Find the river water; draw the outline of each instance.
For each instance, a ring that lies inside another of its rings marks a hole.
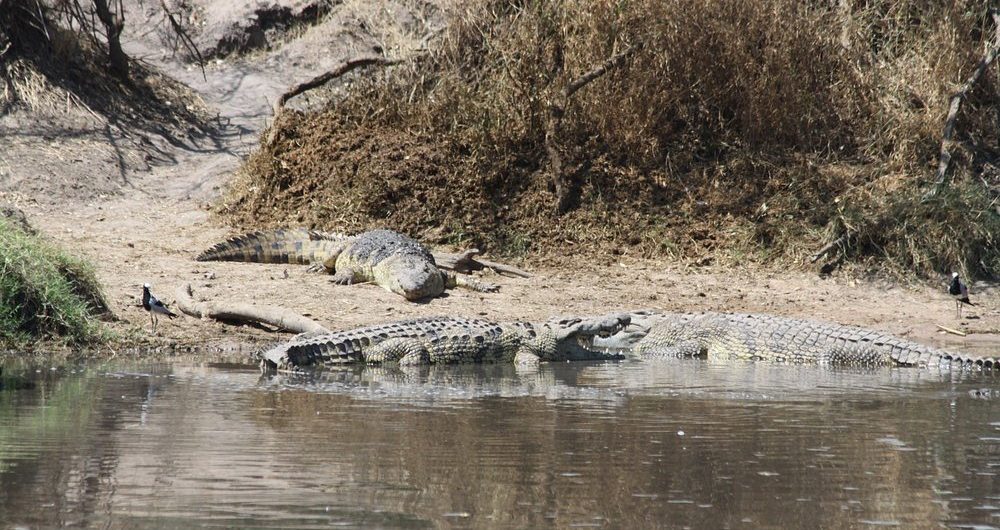
[[[566,363],[525,370],[507,366],[460,366],[411,369],[355,369],[308,376],[263,376],[246,366],[94,365],[39,370],[7,367],[0,392],[0,528],[469,528],[981,528],[1000,528],[1000,376],[919,369],[850,370],[758,363],[667,360],[654,362]]]

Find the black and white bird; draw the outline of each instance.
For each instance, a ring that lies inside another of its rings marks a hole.
[[[162,314],[174,319],[177,315],[169,310],[165,304],[152,295],[150,291],[150,283],[143,284],[142,307],[149,312],[152,326],[152,333],[155,333],[156,327],[158,321],[157,314]]]
[[[952,280],[948,290],[949,294],[955,299],[958,317],[961,318],[962,307],[963,303],[972,306],[976,305],[970,301],[967,285],[960,281],[958,272],[952,272]]]

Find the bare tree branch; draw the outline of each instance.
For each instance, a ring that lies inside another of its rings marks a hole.
[[[642,47],[642,43],[638,43],[609,58],[605,62],[569,83],[551,103],[549,109],[549,118],[546,124],[545,141],[546,150],[549,158],[553,182],[557,197],[556,213],[564,213],[569,207],[572,197],[572,183],[564,173],[562,157],[557,144],[557,139],[563,118],[570,98],[578,91],[591,82],[606,74],[611,69],[621,66],[627,58],[639,51]]]
[[[307,91],[323,85],[331,80],[338,78],[358,68],[374,65],[389,66],[398,64],[402,61],[388,59],[381,57],[366,57],[368,58],[352,59],[347,61],[337,69],[326,72],[307,81],[294,86],[289,89],[281,95],[274,105],[274,114],[277,115],[288,101],[294,97]]]
[[[925,201],[934,197],[943,189],[947,181],[947,175],[952,157],[950,150],[953,143],[953,136],[958,113],[963,101],[976,83],[1000,52],[1000,9],[991,8],[990,12],[995,25],[995,36],[994,40],[972,74],[952,97],[950,102],[948,115],[945,121],[942,137],[942,143],[936,180],[931,190],[926,193],[923,198]]]
[[[47,42],[51,42],[51,37],[48,31],[47,27],[45,23],[45,19],[40,1],[36,0],[36,5],[39,24],[42,26],[39,29],[44,33]]]
[[[168,7],[165,0],[160,0],[160,4],[170,23],[172,28],[188,52],[196,57],[200,68],[203,75],[203,79],[207,81],[207,76],[205,70],[205,63],[202,55],[194,42],[186,31],[176,19]]]

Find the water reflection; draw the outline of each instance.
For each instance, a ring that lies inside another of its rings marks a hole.
[[[253,370],[174,366],[104,367],[25,374],[35,387],[0,389],[0,528],[69,526],[114,528],[267,527],[534,527],[851,528],[888,525],[916,528],[1000,526],[1000,413],[991,390],[1000,386],[995,375],[908,369],[853,370],[757,363],[725,364],[676,360],[652,363],[558,364],[523,371],[510,366],[439,366],[414,369],[348,369],[309,375],[261,376]]]

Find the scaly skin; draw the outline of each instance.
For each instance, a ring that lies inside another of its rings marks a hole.
[[[256,232],[234,238],[214,246],[197,257],[198,261],[220,260],[277,263],[311,264],[313,270],[324,270],[334,274],[334,281],[339,284],[372,282],[411,301],[441,295],[446,288],[462,287],[481,292],[497,291],[497,286],[468,277],[440,270],[426,247],[409,237],[389,230],[373,230],[354,236],[327,233],[301,229]]]
[[[953,364],[989,368],[1000,367],[998,358],[951,352],[903,340],[888,334],[862,328],[815,321],[794,319],[762,314],[701,313],[662,313],[640,311],[631,313],[631,324],[626,330],[611,337],[595,339],[593,346],[610,350],[629,351],[640,358],[657,357],[693,357],[730,358],[844,365],[945,366]]]
[[[335,259],[350,244],[355,240],[355,236],[321,232],[303,229],[281,229],[270,232],[257,231],[234,237],[215,245],[197,256],[196,261],[228,261],[306,265],[321,264],[331,259]]]
[[[534,364],[541,361],[594,360],[621,359],[620,355],[593,351],[589,346],[594,337],[611,335],[621,331],[630,323],[627,314],[611,314],[594,318],[563,318],[538,324],[522,322],[498,323],[477,319],[437,317],[401,321],[335,332],[303,334],[260,354],[262,369],[287,371],[313,365],[338,365],[356,363],[372,364],[397,363],[401,365],[503,362],[521,364]]]

